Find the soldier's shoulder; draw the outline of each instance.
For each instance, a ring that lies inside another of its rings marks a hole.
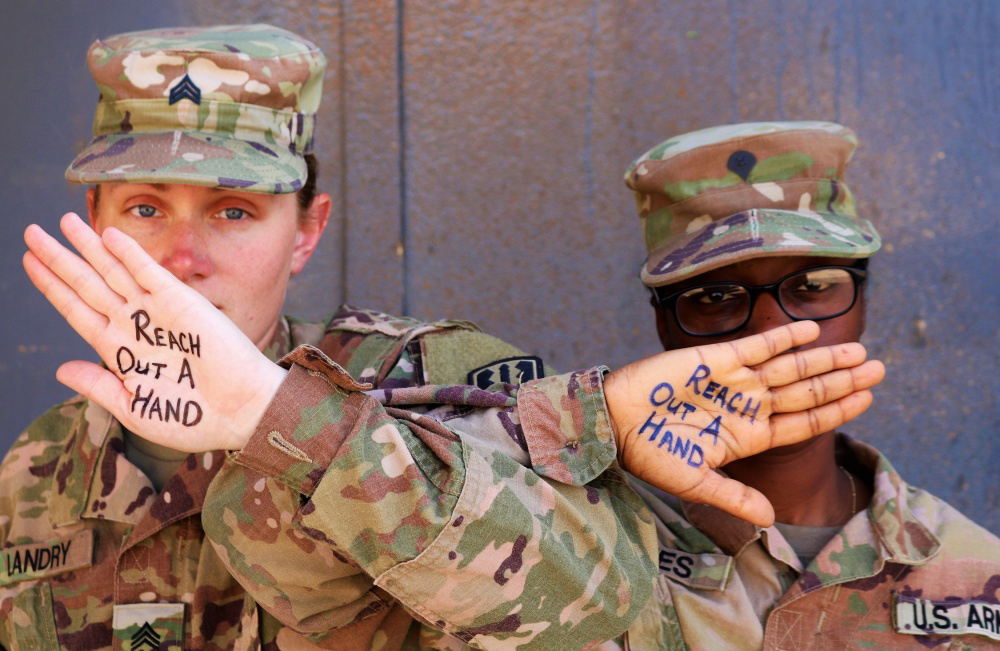
[[[27,521],[48,522],[40,517],[48,508],[58,464],[76,429],[72,426],[86,405],[86,400],[78,397],[48,409],[28,426],[16,440],[0,464],[0,548],[7,541],[13,528],[17,529]]]
[[[427,333],[422,337],[423,365],[428,384],[465,384],[487,389],[494,385],[517,385],[555,374],[553,370],[547,367],[540,357],[527,352],[515,345],[477,329],[447,328]]]
[[[336,331],[343,331],[364,334],[373,334],[377,333],[388,337],[397,338],[405,336],[429,325],[436,325],[443,322],[432,324],[410,317],[393,315],[376,310],[360,308],[348,305],[342,305],[334,315],[328,320],[326,328],[327,332]],[[455,321],[446,323],[461,324],[471,328],[476,328],[472,323]]]
[[[344,305],[327,323],[323,351],[358,377],[381,376],[376,373],[378,366],[387,361],[393,365],[401,354],[409,355],[410,362],[419,364],[423,382],[430,384],[470,384],[485,389],[495,384],[519,384],[553,374],[540,357],[527,353],[519,347],[484,332],[475,324],[469,321],[448,319],[433,321],[422,321],[409,317],[396,316],[375,310],[363,309]]]
[[[29,457],[35,458],[50,453],[55,454],[64,450],[72,431],[72,426],[87,405],[87,400],[79,394],[46,410],[24,429],[4,456],[2,464],[3,467],[23,461]]]
[[[946,558],[968,557],[992,561],[1000,565],[1000,538],[944,500],[924,489],[908,486],[908,500],[910,508],[922,525],[928,529],[941,543],[941,549]]]

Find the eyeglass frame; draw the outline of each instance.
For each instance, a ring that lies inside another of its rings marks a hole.
[[[799,270],[788,274],[769,284],[751,285],[734,281],[715,281],[683,288],[664,296],[659,295],[661,287],[650,287],[657,309],[666,309],[672,312],[675,321],[681,331],[690,336],[699,337],[712,337],[723,336],[743,329],[752,317],[758,296],[763,293],[769,294],[785,314],[794,321],[810,320],[815,321],[822,321],[838,317],[850,311],[856,305],[861,287],[868,277],[867,264],[869,259],[863,258],[854,266],[826,265]],[[778,291],[780,284],[792,277],[806,273],[824,269],[840,269],[848,272],[854,284],[854,293],[850,305],[843,310],[825,317],[794,317],[785,307]],[[680,321],[676,308],[676,303],[680,296],[690,291],[717,285],[734,285],[744,288],[749,296],[749,305],[745,319],[737,326],[723,331],[708,333],[691,333]]]

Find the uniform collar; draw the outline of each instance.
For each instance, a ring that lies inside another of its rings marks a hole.
[[[59,457],[53,477],[53,489],[49,511],[50,522],[56,527],[69,525],[79,521],[90,498],[95,476],[106,445],[109,441],[111,428],[118,425],[110,413],[96,404],[79,397],[75,401],[81,408],[72,423],[67,443]]]
[[[873,447],[844,435],[840,435],[838,442],[842,442],[851,455],[862,465],[873,472],[874,493],[866,513],[868,523],[884,549],[884,560],[911,565],[924,563],[940,552],[941,542],[920,519],[919,515],[910,509],[909,502],[910,488],[885,456]],[[855,522],[857,517],[847,525]]]
[[[329,319],[319,322],[312,322],[302,321],[286,316],[281,316],[276,331],[271,341],[263,352],[272,361],[277,362],[299,345],[310,345],[319,347],[327,332]]]
[[[279,319],[278,326],[272,339],[268,346],[264,348],[263,352],[271,361],[276,362],[289,352],[291,348],[290,329],[290,325],[289,320],[282,315]]]
[[[95,403],[81,399],[82,408],[72,424],[67,443],[57,462],[49,514],[50,521],[55,527],[71,525],[85,518],[105,519],[137,526],[132,538],[151,533],[180,518],[200,511],[209,483],[221,467],[224,454],[218,451],[190,454],[158,495],[145,475],[126,460],[122,426],[107,410]]]
[[[859,513],[846,524],[839,534],[853,545],[866,544],[874,548],[875,554],[870,572],[874,575],[886,561],[911,565],[924,563],[937,554],[942,546],[938,539],[908,506],[909,486],[896,471],[886,457],[873,447],[842,434],[837,434],[838,453],[872,473],[874,495],[866,511]],[[732,556],[738,555],[746,546],[764,536],[765,546],[773,557],[798,569],[798,563],[791,548],[775,528],[764,529],[728,514],[712,506],[682,501],[682,509],[687,520],[710,538],[725,553]]]

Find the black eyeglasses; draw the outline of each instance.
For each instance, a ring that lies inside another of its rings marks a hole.
[[[672,311],[681,330],[691,336],[719,336],[741,330],[750,319],[757,297],[766,292],[774,298],[785,313],[794,320],[810,320],[819,321],[834,318],[847,312],[856,304],[859,288],[868,275],[864,267],[824,266],[794,272],[770,284],[754,286],[735,282],[714,282],[687,288],[667,294],[662,293],[661,288],[653,288],[654,298],[659,307]]]

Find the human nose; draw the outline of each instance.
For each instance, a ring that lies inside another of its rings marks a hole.
[[[186,221],[181,221],[173,223],[168,232],[168,244],[162,257],[158,262],[182,282],[188,283],[192,280],[209,276],[213,270],[213,266],[205,238],[196,224]]]
[[[775,296],[767,292],[762,292],[757,298],[753,306],[750,318],[743,330],[739,333],[741,337],[758,334],[795,321],[782,310]]]

